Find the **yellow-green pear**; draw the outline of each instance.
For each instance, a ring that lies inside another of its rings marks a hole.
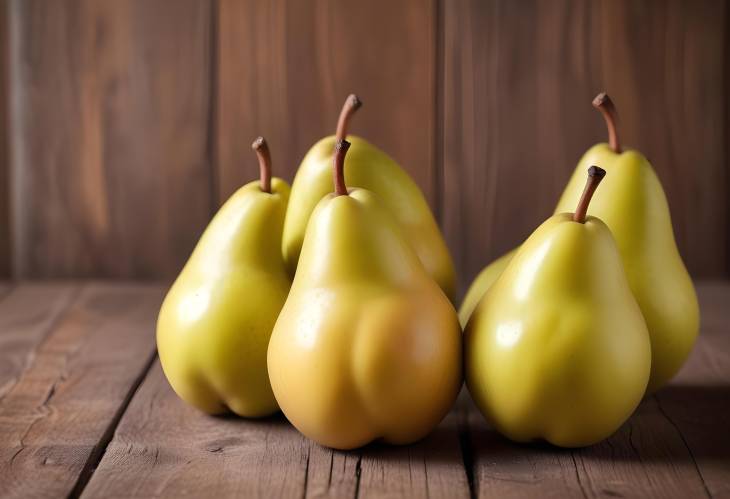
[[[318,203],[309,222],[292,288],[275,326],[268,349],[268,368],[273,390],[284,414],[303,435],[325,446],[342,449],[359,447],[377,439],[394,444],[408,444],[428,434],[450,410],[462,383],[462,349],[461,332],[453,305],[422,265],[392,214],[376,194],[361,188],[347,189],[342,168],[349,143],[339,141],[335,150],[335,192],[327,195]]]
[[[669,208],[663,188],[649,161],[639,151],[621,148],[617,132],[615,107],[606,93],[600,93],[592,103],[603,113],[609,132],[609,143],[597,145],[588,150],[580,161],[557,206],[556,212],[567,211],[580,197],[580,171],[592,164],[599,164],[609,173],[600,192],[590,206],[588,213],[603,220],[611,230],[619,249],[630,286],[646,320],[652,347],[652,369],[648,392],[657,390],[676,374],[689,355],[699,331],[699,308],[694,286],[681,258],[675,242]]]
[[[583,173],[589,164],[601,164],[609,174],[605,184],[590,206],[590,213],[604,221],[610,229],[618,246],[631,289],[643,313],[651,336],[652,352],[652,371],[648,389],[650,393],[658,389],[677,373],[689,355],[699,331],[699,308],[693,284],[679,254],[674,238],[669,208],[662,185],[648,160],[638,151],[630,149],[622,150],[618,139],[615,108],[606,93],[600,93],[592,104],[604,114],[609,132],[609,143],[598,144],[588,150],[580,161],[556,208],[555,213],[565,212],[574,206],[581,194]],[[468,318],[476,296],[482,296],[506,266],[508,259],[503,258],[494,262],[474,280],[460,309],[460,319]]]
[[[224,413],[229,410],[243,417],[259,417],[271,414],[279,410],[268,379],[266,360],[268,344],[275,322],[287,296],[291,284],[280,250],[284,218],[290,189],[284,180],[271,177],[269,150],[262,137],[253,146],[259,157],[261,178],[242,187],[228,199],[209,224],[188,261],[164,300],[157,323],[157,343],[162,368],[173,389],[184,401],[210,414]]]
[[[464,329],[473,311],[487,290],[501,274],[517,250],[512,250],[491,263],[479,273],[468,290],[463,300],[458,312],[460,323]]]
[[[631,292],[616,245],[607,226],[598,218],[585,215],[592,194],[605,172],[592,166],[584,194],[575,213],[563,213],[550,217],[528,238],[478,304],[465,330],[465,373],[467,386],[478,408],[499,432],[516,441],[545,440],[557,446],[574,447],[590,445],[608,437],[626,421],[643,397],[650,373],[651,353],[648,331],[639,307]]]
[[[405,238],[411,245],[427,271],[449,297],[453,297],[455,285],[455,273],[453,263],[445,242],[421,190],[405,171],[388,155],[362,138],[346,134],[350,118],[361,105],[361,101],[354,95],[350,95],[344,104],[338,123],[336,135],[323,138],[309,150],[298,169],[293,183],[283,236],[283,253],[291,274],[297,266],[308,221],[319,200],[332,191],[331,157],[336,141],[347,139],[352,145],[348,157],[346,180],[348,185],[369,190],[377,194],[383,204],[392,214],[399,224]]]

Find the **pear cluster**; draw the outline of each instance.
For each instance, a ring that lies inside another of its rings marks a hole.
[[[464,379],[478,408],[497,430],[516,441],[546,440],[560,446],[586,446],[609,436],[630,416],[647,390],[655,390],[675,374],[688,355],[698,331],[699,314],[692,284],[677,251],[663,189],[647,160],[636,151],[619,149],[613,106],[605,95],[593,103],[605,113],[611,140],[586,152],[553,215],[519,247],[487,267],[472,284],[458,314],[453,305],[456,278],[452,259],[423,194],[407,173],[389,156],[365,140],[346,133],[361,100],[351,94],[343,106],[335,134],[316,143],[304,157],[292,185],[271,175],[271,156],[265,140],[259,137],[252,146],[259,160],[260,178],[235,192],[213,218],[163,302],[156,327],[160,361],[171,387],[185,402],[209,414],[232,412],[252,419],[281,411],[301,433],[323,445],[340,449],[357,448],[377,439],[394,445],[415,442],[431,432],[453,406]]]

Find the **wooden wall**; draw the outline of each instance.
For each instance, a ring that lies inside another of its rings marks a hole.
[[[680,249],[694,277],[729,277],[730,208],[728,67],[730,63],[730,7],[723,0],[679,1],[399,1],[114,0],[1,0],[3,80],[0,89],[0,274],[17,278],[94,277],[167,279],[176,274],[213,212],[238,185],[255,177],[258,169],[249,144],[256,135],[265,134],[272,147],[276,174],[290,180],[307,148],[321,136],[332,133],[340,105],[348,92],[356,91],[366,103],[353,124],[353,132],[365,136],[393,155],[420,184],[443,228],[458,267],[462,288],[485,263],[517,244],[549,214],[582,151],[606,137],[602,120],[589,104],[596,93],[606,88],[620,108],[624,141],[648,154],[665,185]]]

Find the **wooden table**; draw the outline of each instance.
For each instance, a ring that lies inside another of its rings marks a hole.
[[[106,497],[259,497],[478,497],[673,497],[730,496],[730,283],[704,283],[699,285],[703,321],[701,338],[687,365],[671,385],[643,402],[633,417],[611,439],[589,448],[571,451],[543,445],[515,445],[489,429],[463,393],[454,410],[428,438],[414,445],[400,448],[374,444],[358,451],[338,452],[318,446],[300,435],[281,415],[258,421],[206,416],[186,406],[174,395],[162,374],[155,352],[154,323],[165,288],[157,284],[79,283],[0,284],[0,497]]]

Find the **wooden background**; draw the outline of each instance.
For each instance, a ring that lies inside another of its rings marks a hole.
[[[176,275],[213,212],[237,186],[257,176],[256,161],[249,148],[253,137],[263,133],[271,144],[276,174],[290,180],[305,152],[319,137],[333,132],[338,109],[348,92],[357,92],[365,102],[351,130],[373,141],[395,157],[420,184],[444,231],[457,265],[462,289],[484,264],[517,244],[550,213],[579,156],[593,143],[606,140],[603,121],[589,103],[598,90],[608,90],[620,109],[624,143],[641,149],[652,161],[667,190],[679,247],[694,278],[730,276],[730,189],[729,158],[730,5],[722,0],[680,1],[414,1],[72,0],[0,0],[0,61],[4,77],[0,83],[0,277],[23,278],[89,277],[167,279]]]

